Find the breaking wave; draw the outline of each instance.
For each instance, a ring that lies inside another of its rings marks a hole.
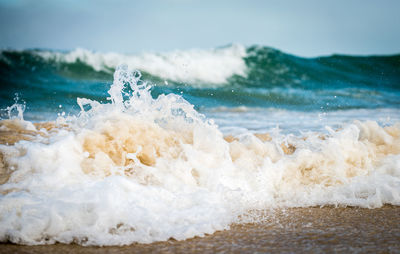
[[[57,102],[66,106],[74,107],[76,96],[99,100],[107,96],[106,91],[116,67],[121,64],[127,64],[129,69],[141,71],[144,79],[152,83],[152,96],[171,93],[180,94],[197,107],[267,107],[278,107],[282,109],[306,111],[322,109],[328,111],[367,108],[400,108],[400,56],[354,56],[336,55],[312,58],[299,57],[266,47],[254,46],[246,48],[240,44],[215,49],[179,50],[163,53],[145,53],[133,55],[114,53],[103,53],[82,49],[66,52],[39,50],[25,50],[21,51],[5,50],[0,53],[0,104],[2,108],[9,104],[15,94],[29,90],[34,93],[21,94],[27,102],[32,101],[31,107],[39,107],[38,100],[43,102],[43,110],[57,106],[46,104],[47,97],[55,97]]]
[[[79,115],[61,116],[54,122],[33,123],[22,119],[22,114],[0,122],[1,145],[0,204],[0,240],[24,244],[78,243],[85,245],[123,245],[135,242],[148,243],[173,239],[181,240],[226,229],[251,210],[277,207],[338,206],[380,207],[385,204],[400,205],[400,125],[382,127],[374,121],[354,122],[336,130],[327,127],[327,134],[311,132],[301,136],[278,133],[244,133],[234,136],[224,136],[216,124],[198,112],[182,96],[174,94],[162,94],[153,99],[150,85],[142,80],[139,72],[132,73],[127,66],[115,69],[113,84],[108,91],[108,103],[78,97]],[[23,107],[15,107],[19,112]]]

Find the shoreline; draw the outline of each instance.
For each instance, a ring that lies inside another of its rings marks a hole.
[[[396,206],[386,205],[380,208],[373,209],[353,207],[327,207],[289,208],[260,211],[256,212],[256,217],[262,218],[261,222],[244,224],[233,224],[229,230],[218,231],[213,234],[202,237],[196,237],[182,241],[171,240],[163,242],[157,242],[149,244],[134,244],[126,246],[108,246],[104,247],[90,246],[85,247],[75,244],[63,244],[32,246],[26,246],[7,243],[0,244],[0,253],[88,253],[145,253],[150,252],[161,253],[213,253],[217,252],[240,253],[266,252],[273,253],[330,252],[393,253],[400,252],[400,207]]]

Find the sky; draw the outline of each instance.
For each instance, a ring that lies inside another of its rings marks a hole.
[[[29,48],[38,48],[62,50],[71,50],[79,47],[102,52],[139,53],[148,51],[161,52],[179,49],[204,48],[212,48],[237,43],[245,45],[260,45],[272,47],[296,55],[309,57],[336,53],[357,55],[388,54],[400,53],[400,1],[396,0],[233,0],[148,0],[139,1],[118,0],[0,0],[0,48],[24,49]]]

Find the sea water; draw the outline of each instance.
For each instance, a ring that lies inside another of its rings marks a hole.
[[[0,122],[1,145],[0,226],[0,240],[24,244],[77,243],[85,245],[124,245],[136,242],[143,243],[173,239],[181,240],[226,229],[252,211],[279,207],[350,206],[377,208],[385,204],[400,205],[400,73],[399,56],[384,56],[358,57],[338,55],[307,59],[286,54],[269,48],[232,45],[224,48],[129,55],[93,52],[82,49],[66,52],[35,50],[1,52],[0,67],[2,118]]]

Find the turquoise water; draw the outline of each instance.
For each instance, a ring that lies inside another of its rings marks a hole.
[[[12,105],[17,93],[20,101],[26,103],[25,119],[36,121],[54,120],[59,113],[76,114],[80,111],[75,99],[81,97],[106,102],[107,92],[113,79],[113,72],[118,65],[126,64],[132,69],[141,71],[143,80],[152,85],[151,91],[154,98],[162,94],[174,93],[181,95],[199,111],[213,118],[225,130],[253,129],[266,131],[276,125],[291,131],[299,129],[309,130],[320,129],[326,124],[339,125],[343,122],[359,119],[369,119],[379,121],[384,124],[396,122],[400,116],[400,55],[386,56],[358,56],[336,55],[311,58],[298,57],[268,47],[232,45],[225,47],[207,50],[191,50],[162,53],[146,53],[135,55],[127,55],[112,53],[100,53],[82,49],[66,52],[46,50],[25,50],[21,51],[3,50],[0,55],[0,109]],[[6,118],[4,110],[2,117]],[[248,124],[250,118],[253,122]]]

